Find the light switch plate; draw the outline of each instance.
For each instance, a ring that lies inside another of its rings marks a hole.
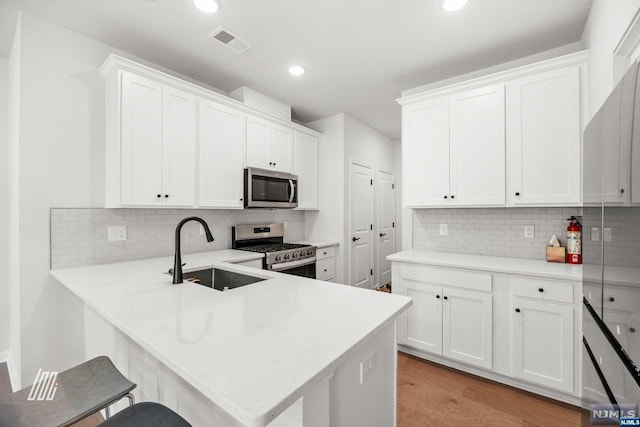
[[[108,229],[108,241],[124,241],[127,239],[127,235],[126,226],[109,226]]]
[[[532,239],[535,237],[534,226],[530,225],[532,226],[524,226],[524,238],[531,239]]]
[[[448,235],[448,224],[440,224],[440,235]]]

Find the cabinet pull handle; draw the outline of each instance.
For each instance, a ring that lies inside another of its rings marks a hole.
[[[380,233],[380,237],[383,237],[387,235],[384,233]]]
[[[448,199],[448,196],[446,195],[445,194],[444,199]]]
[[[243,201],[243,198],[238,199],[241,201]]]
[[[157,198],[161,198],[162,197],[160,193],[159,195],[158,193]]]
[[[633,327],[630,327],[629,330],[630,333],[635,333],[636,331],[637,330]]]
[[[624,194],[625,191],[623,187],[620,191],[621,194]]]
[[[165,198],[169,198],[169,195],[167,194],[165,194]]]
[[[615,298],[614,297],[610,297],[609,300],[610,302],[614,302],[615,300]]]
[[[324,269],[324,272],[327,272],[327,269]]]
[[[448,300],[448,296],[444,296],[444,298],[443,296],[444,300]]]
[[[543,288],[539,288],[538,290],[541,294],[542,292],[543,294],[544,290]]]
[[[355,242],[361,239],[361,238],[354,237],[353,236],[352,241]]]
[[[439,299],[440,297],[440,295],[436,295],[436,298]]]
[[[521,310],[518,308],[517,308],[514,310],[518,313],[520,313]]]
[[[455,195],[451,195],[451,199],[454,199],[455,197]]]
[[[515,192],[515,196],[520,196],[520,192]]]

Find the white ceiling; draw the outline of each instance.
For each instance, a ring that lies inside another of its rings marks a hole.
[[[226,91],[242,86],[248,86],[293,106],[294,117],[302,123],[345,111],[394,139],[400,136],[400,109],[395,100],[403,90],[511,60],[580,40],[592,0],[472,0],[459,12],[449,13],[441,10],[440,0],[221,0],[218,14],[206,15],[195,9],[191,0],[0,0],[0,55],[7,55],[11,40],[11,17],[20,9]],[[221,24],[255,46],[241,56],[206,36]],[[288,65],[298,62],[307,67],[307,74],[300,78],[292,78],[287,72]]]

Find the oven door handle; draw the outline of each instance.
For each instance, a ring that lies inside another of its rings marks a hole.
[[[290,190],[290,194],[289,203],[292,203],[294,199],[295,193],[295,186],[293,180],[289,180]]]
[[[311,257],[313,258],[308,258],[301,260],[275,264],[269,266],[269,270],[274,271],[280,271],[307,265],[314,264],[316,263],[316,257]]]

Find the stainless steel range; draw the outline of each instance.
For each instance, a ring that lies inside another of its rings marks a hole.
[[[274,224],[260,224],[256,225],[244,224],[232,227],[232,245],[233,249],[264,253],[263,268],[268,270],[316,279],[316,247],[311,245],[284,243],[284,223],[278,223]]]

